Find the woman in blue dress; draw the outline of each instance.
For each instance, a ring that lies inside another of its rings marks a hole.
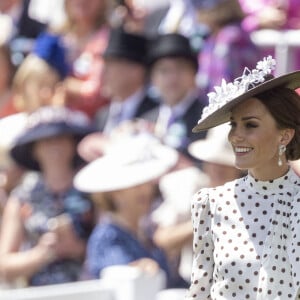
[[[26,170],[36,171],[35,175],[26,178],[11,194],[4,211],[0,237],[0,278],[13,286],[17,281],[30,286],[37,286],[75,281],[79,279],[87,240],[94,224],[93,207],[91,200],[86,195],[73,187],[73,178],[76,172],[83,162],[76,153],[76,145],[85,135],[93,131],[86,116],[79,112],[71,111],[62,107],[44,107],[29,115],[25,129],[17,139],[11,150],[12,158]]]
[[[88,242],[85,266],[87,275],[91,278],[99,278],[101,271],[108,266],[133,264],[141,267],[147,271],[164,270],[167,277],[169,286],[175,285],[171,278],[166,255],[153,241],[151,235],[143,228],[142,224],[145,216],[150,213],[156,189],[155,180],[177,162],[177,152],[162,145],[152,138],[146,137],[142,135],[132,137],[110,150],[108,154],[92,162],[80,171],[75,178],[75,186],[80,190],[92,193],[95,201],[100,207],[101,214],[98,225],[93,230]]]

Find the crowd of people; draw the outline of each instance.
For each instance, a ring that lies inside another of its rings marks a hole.
[[[165,271],[168,288],[184,288],[188,290],[187,299],[268,299],[274,299],[274,292],[286,299],[297,296],[299,285],[299,223],[296,219],[299,205],[292,205],[294,219],[280,222],[272,215],[275,205],[279,214],[292,215],[276,197],[284,191],[291,199],[296,195],[277,179],[287,173],[285,180],[298,185],[298,144],[299,117],[286,122],[289,111],[283,109],[273,90],[284,100],[292,89],[300,88],[298,72],[284,80],[270,78],[270,85],[265,85],[275,60],[262,58],[274,54],[274,49],[260,49],[251,38],[251,32],[261,29],[300,29],[300,4],[295,0],[183,0],[146,2],[126,0],[64,0],[61,7],[64,17],[60,22],[51,22],[55,11],[48,12],[47,22],[33,17],[34,0],[0,0],[0,68],[0,289],[27,286],[39,286],[99,278],[105,267],[119,264],[136,266],[146,272]],[[273,141],[258,153],[260,167],[244,162],[242,157],[253,145],[241,142],[245,136],[265,122],[265,131],[256,135]],[[239,85],[226,82],[242,82],[248,75],[250,89],[259,90],[243,98],[236,94]],[[286,273],[290,274],[286,283],[274,269],[275,256],[280,257],[281,271],[290,263]],[[277,157],[279,167],[274,167],[262,151]],[[255,203],[241,200],[246,189],[251,189],[247,198],[256,198]],[[300,113],[296,93],[288,97],[294,99],[294,111]],[[272,238],[284,251],[272,251]],[[240,231],[236,229],[244,219],[247,226]],[[253,79],[268,68],[258,83]],[[286,238],[294,246],[286,252]],[[252,246],[238,248],[239,240]],[[285,229],[276,227],[283,222],[290,223]],[[262,203],[266,194],[273,202]],[[270,230],[266,223],[269,218],[274,226]],[[292,72],[300,67],[296,58]],[[259,271],[259,262],[265,269],[265,275]],[[279,103],[273,110],[271,99]],[[228,235],[231,229],[238,239]],[[244,118],[254,118],[246,124]],[[258,180],[268,180],[265,186]],[[223,199],[225,208],[218,205]],[[229,191],[237,189],[236,196]],[[281,84],[288,88],[281,91]]]

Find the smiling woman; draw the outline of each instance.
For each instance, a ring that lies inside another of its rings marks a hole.
[[[217,87],[215,93],[208,94],[209,103],[193,132],[201,131],[230,121],[231,129],[228,138],[234,150],[236,168],[249,171],[245,177],[232,181],[216,188],[201,189],[195,196],[192,202],[192,215],[194,231],[194,258],[191,285],[186,299],[300,299],[299,289],[300,283],[300,225],[299,221],[300,209],[300,179],[290,167],[289,160],[297,160],[300,156],[300,96],[293,90],[300,86],[300,71],[274,78],[271,74],[276,62],[269,56],[257,64],[257,68],[251,71],[246,68],[243,75],[232,83],[223,82],[222,87]]]

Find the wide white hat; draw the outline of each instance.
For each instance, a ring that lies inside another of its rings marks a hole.
[[[158,140],[146,134],[141,134],[132,136],[115,143],[106,153],[103,157],[98,158],[90,163],[78,172],[74,179],[74,184],[76,188],[82,191],[91,193],[96,192],[105,192],[123,189],[139,185],[157,178],[166,172],[177,163],[178,155],[177,151],[161,144]]]
[[[198,140],[190,144],[188,148],[189,153],[196,158],[200,160],[207,161],[213,163],[231,166],[234,166],[235,158],[232,148],[228,140],[228,134],[231,127],[227,124],[223,124],[208,130],[206,138],[202,140]]]

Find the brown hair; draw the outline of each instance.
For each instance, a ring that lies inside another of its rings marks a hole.
[[[106,211],[111,212],[115,212],[117,209],[115,204],[110,193],[109,192],[105,192],[103,193],[95,193],[91,194],[91,197],[93,201],[102,212]]]
[[[287,146],[286,155],[287,160],[296,160],[300,158],[300,96],[295,91],[288,88],[282,87],[277,87],[267,91],[255,96],[257,98],[265,105],[275,120],[279,129],[291,128],[295,130],[294,136],[290,142]]]

